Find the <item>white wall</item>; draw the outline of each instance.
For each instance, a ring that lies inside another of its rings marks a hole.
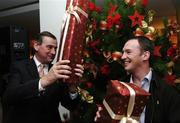
[[[59,44],[60,38],[60,31],[62,19],[64,15],[66,3],[66,0],[39,0],[40,17],[40,31],[49,31],[55,35],[58,41]],[[61,106],[59,106],[59,108],[62,120],[63,120],[62,116],[65,112],[66,113],[69,115],[69,111],[63,107]],[[55,63],[56,59],[56,57],[54,61]]]

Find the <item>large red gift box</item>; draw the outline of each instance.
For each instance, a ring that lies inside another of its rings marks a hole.
[[[111,80],[107,87],[107,93],[103,102],[103,109],[104,110],[100,111],[100,118],[98,118],[97,122],[100,123],[118,123],[124,118],[131,118],[137,121],[139,121],[139,118],[149,98],[150,94],[136,85],[132,83],[127,83],[116,80]]]
[[[59,47],[60,49],[58,53],[58,60],[70,60],[70,65],[72,68],[72,70],[74,69],[76,64],[82,64],[82,56],[83,44],[85,36],[86,24],[88,18],[87,11],[88,13],[88,8],[89,0],[67,0],[65,16],[63,20],[61,36],[60,43]],[[76,72],[72,71],[72,75],[71,73],[70,79],[67,80],[67,82],[71,83],[78,82],[79,78],[74,74]]]

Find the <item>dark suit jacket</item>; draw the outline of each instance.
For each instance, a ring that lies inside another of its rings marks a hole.
[[[146,106],[145,119],[145,123],[180,123],[180,93],[177,91],[172,87],[166,84],[167,83],[161,80],[163,79],[158,78],[154,71],[152,77],[152,79],[150,84],[150,88],[149,92],[151,93],[150,99],[147,105]],[[129,82],[129,77],[130,79],[129,75],[127,78],[123,79],[123,81]]]
[[[22,60],[24,61],[17,62],[12,65],[8,83],[7,88],[4,94],[3,99],[3,103],[5,108],[4,111],[4,115],[3,122],[6,123],[61,123],[58,108],[59,102],[66,107],[71,110],[73,109],[78,102],[78,98],[72,101],[69,94],[67,90],[68,90],[65,84],[61,84],[61,82],[57,83],[55,83],[52,85],[46,88],[45,91],[39,92],[38,87],[39,77],[37,69],[34,60]]]

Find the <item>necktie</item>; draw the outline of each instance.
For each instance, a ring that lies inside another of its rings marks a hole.
[[[44,65],[42,64],[40,64],[38,68],[39,68],[38,72],[39,74],[40,79],[44,74]]]

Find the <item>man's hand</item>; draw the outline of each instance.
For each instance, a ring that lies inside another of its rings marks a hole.
[[[75,71],[75,75],[80,76],[78,77],[82,77],[82,76],[84,72],[84,67],[82,65],[78,64],[76,64],[76,68],[74,69]]]
[[[71,76],[69,76],[72,72],[71,73],[71,68],[68,64],[71,62],[68,60],[61,60],[59,61],[52,66],[47,75],[44,75],[41,79],[41,86],[44,88],[49,85],[50,85],[55,82],[59,79],[67,79]],[[80,68],[76,70],[78,75],[78,76],[83,74],[79,74],[82,73],[83,73],[80,66],[77,67]]]
[[[84,67],[82,65],[78,64],[76,64],[76,68],[74,68],[75,74],[76,75],[79,77],[82,77],[84,72]],[[75,84],[69,84],[69,90],[72,94],[73,93],[77,92],[77,85]]]
[[[97,119],[101,117],[100,115],[100,111],[102,111],[104,109],[100,106],[98,106],[98,111],[96,113],[96,117],[95,115],[94,121],[97,122]]]

